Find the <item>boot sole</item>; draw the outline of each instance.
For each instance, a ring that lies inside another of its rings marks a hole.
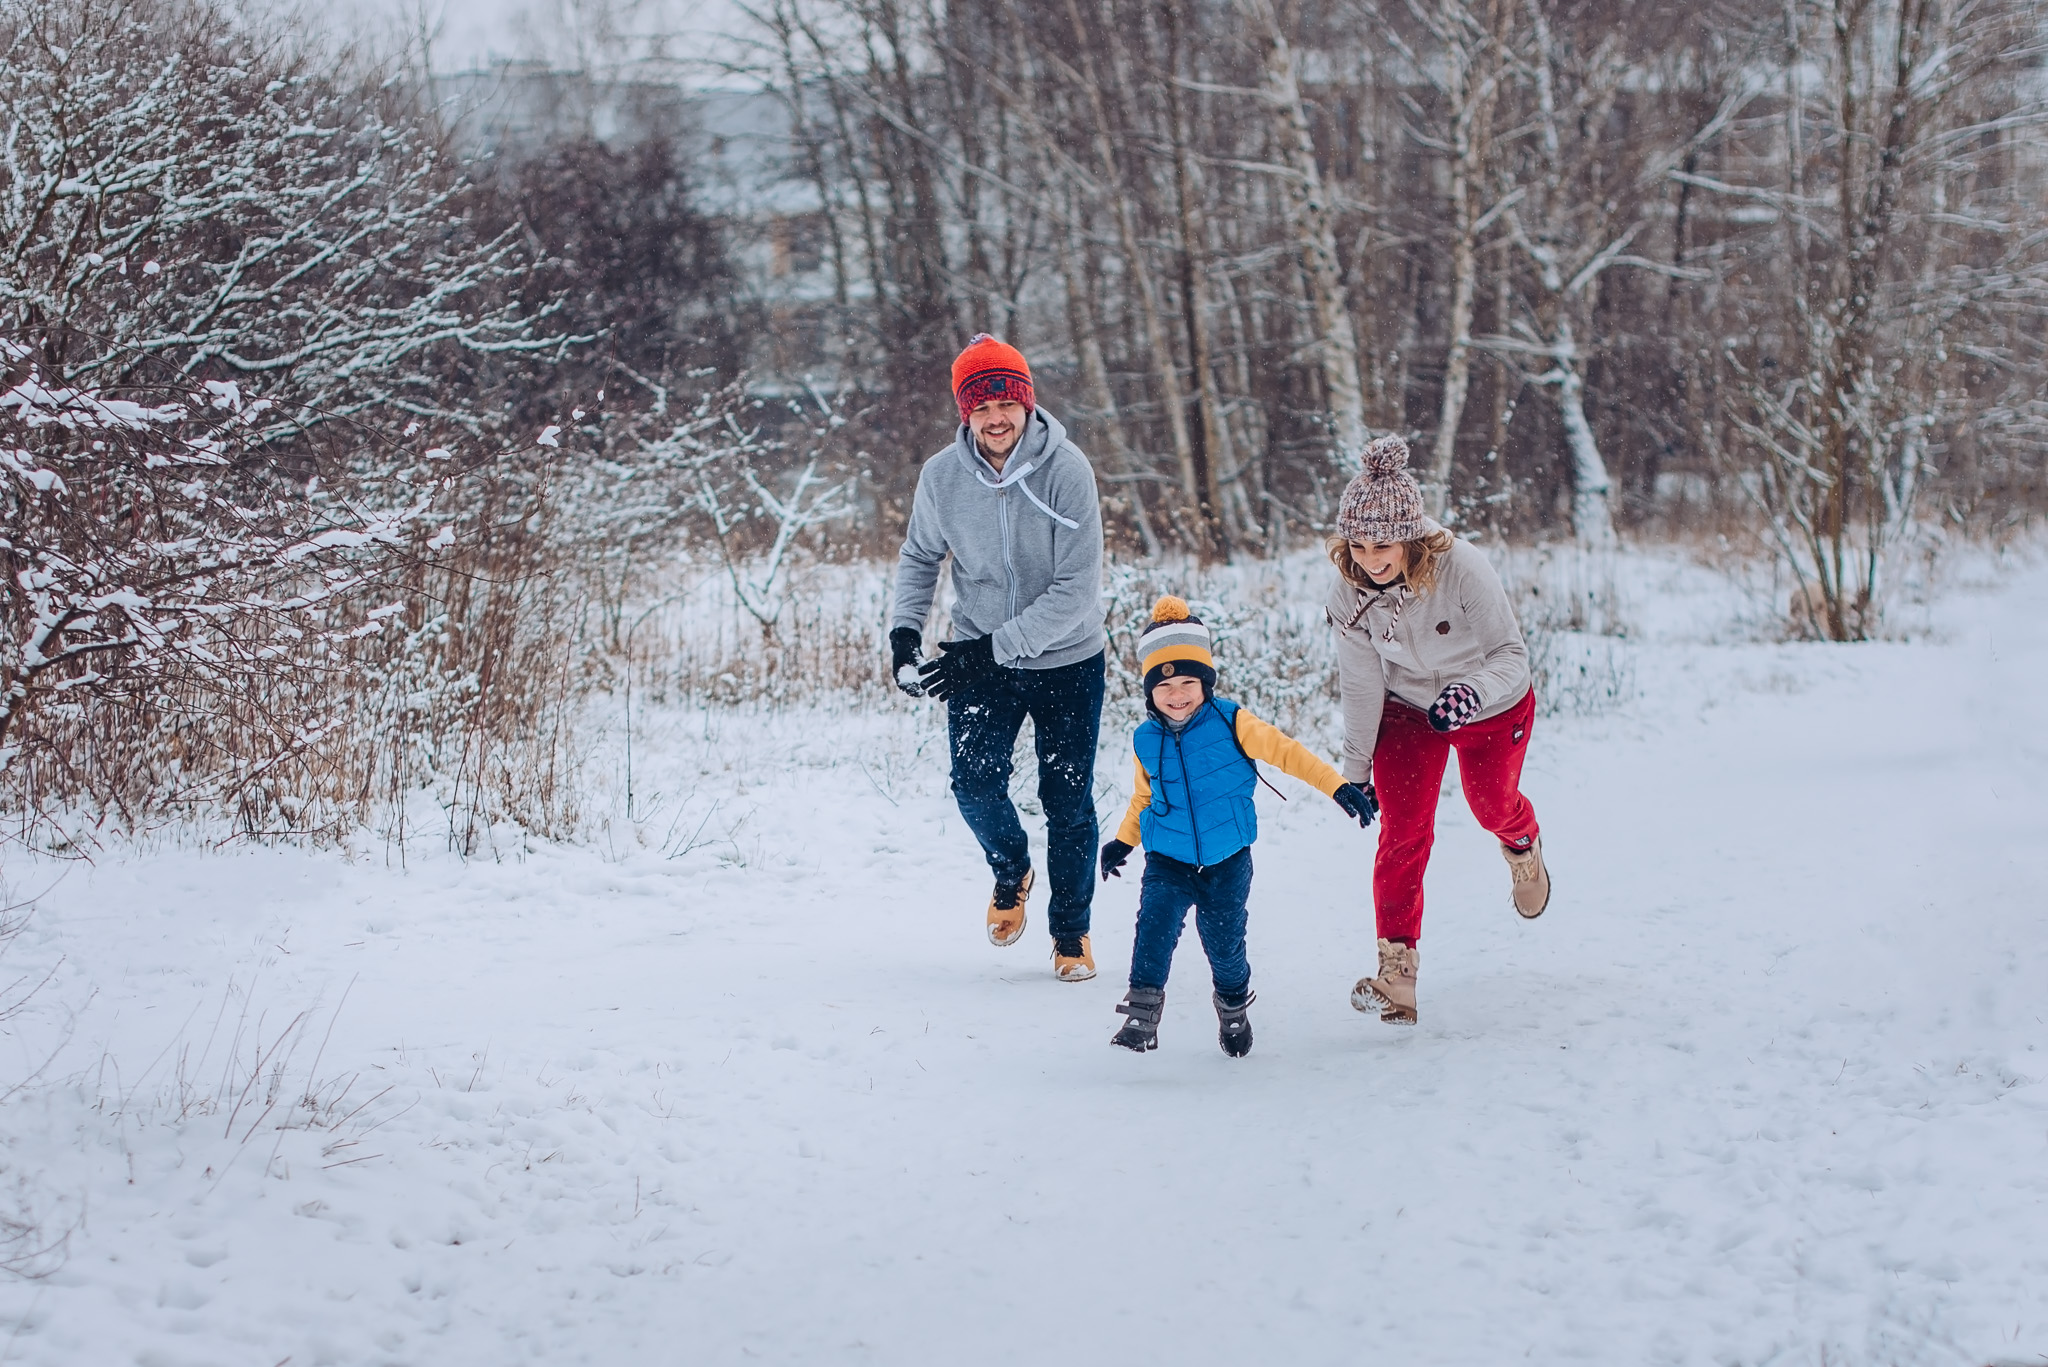
[[[1035,881],[1035,870],[1028,870],[1020,888],[1017,904],[1015,908],[998,911],[992,903],[988,911],[987,933],[990,943],[997,947],[1009,947],[1022,938],[1028,922],[1028,900]],[[1002,917],[1002,923],[1007,924],[1009,916],[1013,912],[1016,918],[1014,929],[1006,936],[999,933],[997,917]]]
[[[1119,1047],[1135,1053],[1141,1053],[1156,1050],[1158,1046],[1156,1036],[1139,1043],[1127,1043],[1113,1038],[1111,1044],[1115,1047]]]
[[[1356,1010],[1366,1014],[1378,1009],[1383,1023],[1416,1025],[1418,1017],[1416,1011],[1398,1006],[1364,980],[1352,992],[1351,1003]]]
[[[1073,968],[1056,970],[1055,975],[1058,980],[1065,982],[1078,982],[1090,980],[1097,976],[1096,969],[1078,966]]]

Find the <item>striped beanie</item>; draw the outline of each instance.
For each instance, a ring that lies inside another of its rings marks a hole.
[[[1352,543],[1382,543],[1405,542],[1422,537],[1435,525],[1424,516],[1421,489],[1408,469],[1409,449],[1402,437],[1390,435],[1370,441],[1362,455],[1363,471],[1348,484],[1341,498],[1336,525],[1338,533]]]
[[[1139,638],[1138,652],[1143,672],[1143,688],[1149,704],[1150,692],[1164,679],[1190,674],[1202,680],[1206,694],[1213,694],[1216,676],[1211,650],[1212,636],[1209,628],[1190,612],[1187,602],[1171,594],[1156,600],[1150,624]]]
[[[1029,409],[1035,407],[1035,396],[1030,369],[1022,353],[1012,346],[984,333],[976,335],[954,361],[952,368],[952,382],[963,423],[979,404],[993,400],[1014,400]]]

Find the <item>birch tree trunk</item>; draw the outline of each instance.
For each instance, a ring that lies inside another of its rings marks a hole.
[[[1447,519],[1456,440],[1469,390],[1473,316],[1477,283],[1477,239],[1483,228],[1476,202],[1485,168],[1509,8],[1500,0],[1491,0],[1488,26],[1482,31],[1469,11],[1459,0],[1445,0],[1438,13],[1439,40],[1445,45],[1446,75],[1441,85],[1451,116],[1452,294],[1444,384],[1425,492],[1432,515],[1440,521]]]
[[[1201,421],[1198,460],[1211,539],[1226,552],[1238,541],[1258,535],[1259,529],[1245,500],[1215,374],[1206,284],[1208,231],[1203,206],[1205,192],[1200,166],[1191,153],[1182,86],[1179,80],[1184,34],[1183,0],[1171,0],[1165,5],[1169,40],[1169,63],[1166,90],[1170,134],[1173,146],[1181,240],[1181,297]]]
[[[1145,504],[1141,473],[1131,451],[1108,374],[1100,339],[1101,326],[1087,277],[1087,245],[1072,203],[1065,224],[1066,259],[1060,272],[1064,285],[1070,328],[1076,344],[1086,400],[1102,424],[1109,448],[1110,463],[1123,478],[1120,482],[1127,493],[1132,517],[1148,557],[1156,560],[1163,552]]]
[[[1204,500],[1171,342],[1158,306],[1157,292],[1137,230],[1132,194],[1112,193],[1110,197],[1138,311],[1188,504],[1198,515],[1182,524],[1183,539],[1205,559],[1216,551],[1199,511]],[[1093,119],[1093,141],[1105,184],[1113,187],[1125,184],[1112,142],[1112,129],[1093,52],[1094,44],[1076,0],[1067,0],[1068,17],[1072,26],[1083,83]]]
[[[1271,0],[1236,0],[1262,49],[1266,99],[1271,112],[1276,142],[1289,173],[1285,179],[1291,222],[1308,285],[1335,445],[1342,465],[1356,462],[1367,438],[1356,335],[1342,280],[1328,195],[1318,165],[1300,88],[1295,56]]]
[[[1573,467],[1573,525],[1575,540],[1582,546],[1595,549],[1612,548],[1616,539],[1611,517],[1609,496],[1611,485],[1609,474],[1583,405],[1583,381],[1571,322],[1561,314],[1553,334],[1551,353],[1554,369],[1540,379],[1555,388],[1559,413]]]

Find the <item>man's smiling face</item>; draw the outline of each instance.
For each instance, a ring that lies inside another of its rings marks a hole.
[[[1016,400],[996,399],[982,402],[968,414],[968,424],[978,444],[989,456],[1006,457],[1019,441],[1030,410]]]

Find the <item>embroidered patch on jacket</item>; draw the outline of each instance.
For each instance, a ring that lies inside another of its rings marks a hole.
[[[1440,635],[1447,635],[1450,631],[1450,623],[1446,620],[1439,622],[1435,628],[1436,633]]]

